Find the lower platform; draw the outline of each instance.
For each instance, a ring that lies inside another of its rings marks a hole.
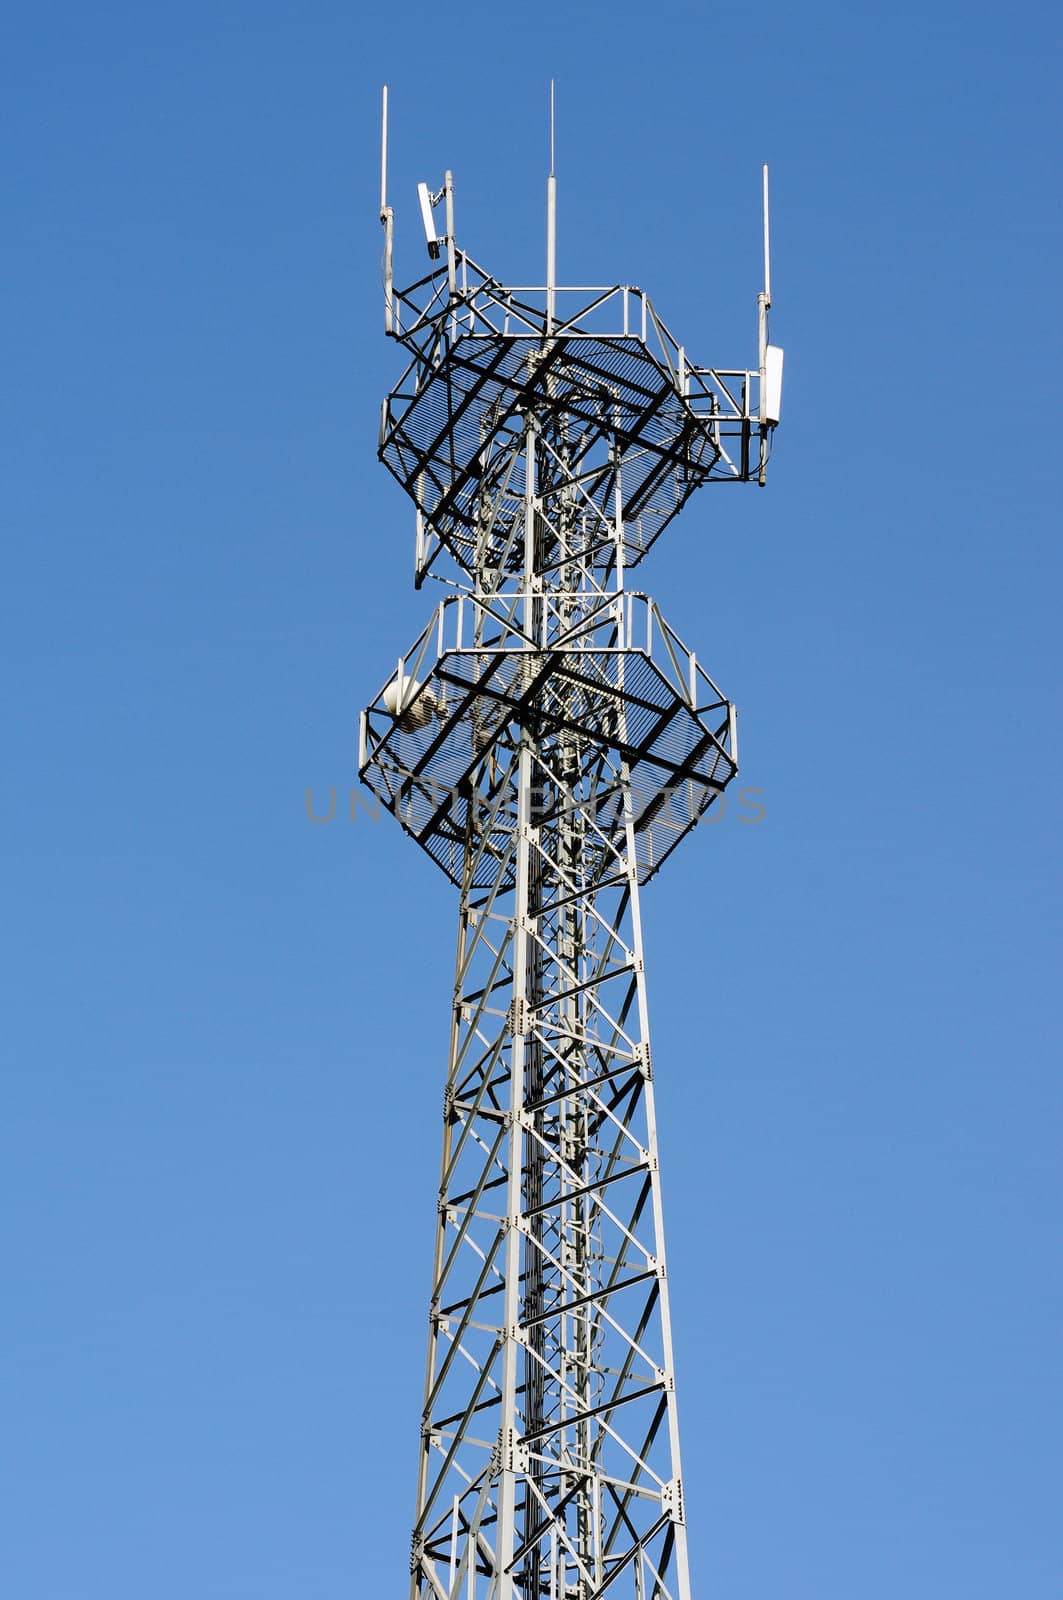
[[[545,596],[510,592],[490,597],[463,595],[446,600],[362,717],[359,776],[456,884],[462,884],[467,853],[475,854],[474,886],[488,887],[497,880],[497,862],[516,823],[516,755],[524,730],[532,734],[537,776],[533,822],[548,827],[566,810],[579,817],[580,874],[585,880],[625,853],[630,820],[640,882],[646,882],[719,796],[738,770],[735,710],[645,596],[633,593],[605,596]]]

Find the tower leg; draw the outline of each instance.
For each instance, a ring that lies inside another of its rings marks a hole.
[[[588,761],[574,771],[571,748],[523,734],[480,804],[480,830],[472,829],[461,905],[457,969],[411,1594],[418,1600],[589,1600],[598,1595],[689,1600],[661,1198],[633,828],[619,848],[595,833],[592,771]],[[490,840],[493,881],[477,888]]]

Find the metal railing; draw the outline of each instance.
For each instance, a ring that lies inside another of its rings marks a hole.
[[[592,650],[599,653],[638,653],[652,660],[681,701],[697,714],[725,707],[728,700],[648,595],[634,591],[606,594],[550,594],[521,590],[508,590],[487,595],[459,594],[445,599],[375,697],[370,709],[394,712],[384,700],[396,683],[402,688],[391,704],[405,704],[447,654],[560,653]]]

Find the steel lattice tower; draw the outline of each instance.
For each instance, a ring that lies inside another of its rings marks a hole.
[[[768,284],[760,297],[760,370],[724,370],[694,365],[637,288],[557,289],[554,279],[555,178],[548,179],[547,282],[541,289],[505,288],[456,246],[451,174],[437,196],[421,186],[421,210],[435,269],[404,292],[393,287],[393,214],[384,192],[386,328],[410,359],[381,413],[380,456],[416,504],[416,583],[455,563],[461,577],[361,719],[360,775],[461,892],[410,1591],[412,1600],[690,1600],[639,891],[737,772],[735,710],[646,595],[626,589],[626,575],[702,483],[763,479],[781,379],[781,354],[767,343]],[[445,234],[437,238],[433,216],[445,204]]]

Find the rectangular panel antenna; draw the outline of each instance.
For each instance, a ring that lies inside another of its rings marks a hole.
[[[431,194],[426,183],[422,182],[417,185],[417,190],[424,230],[429,253],[431,259],[438,259],[440,252],[440,242],[435,229],[433,213],[433,202]]]

